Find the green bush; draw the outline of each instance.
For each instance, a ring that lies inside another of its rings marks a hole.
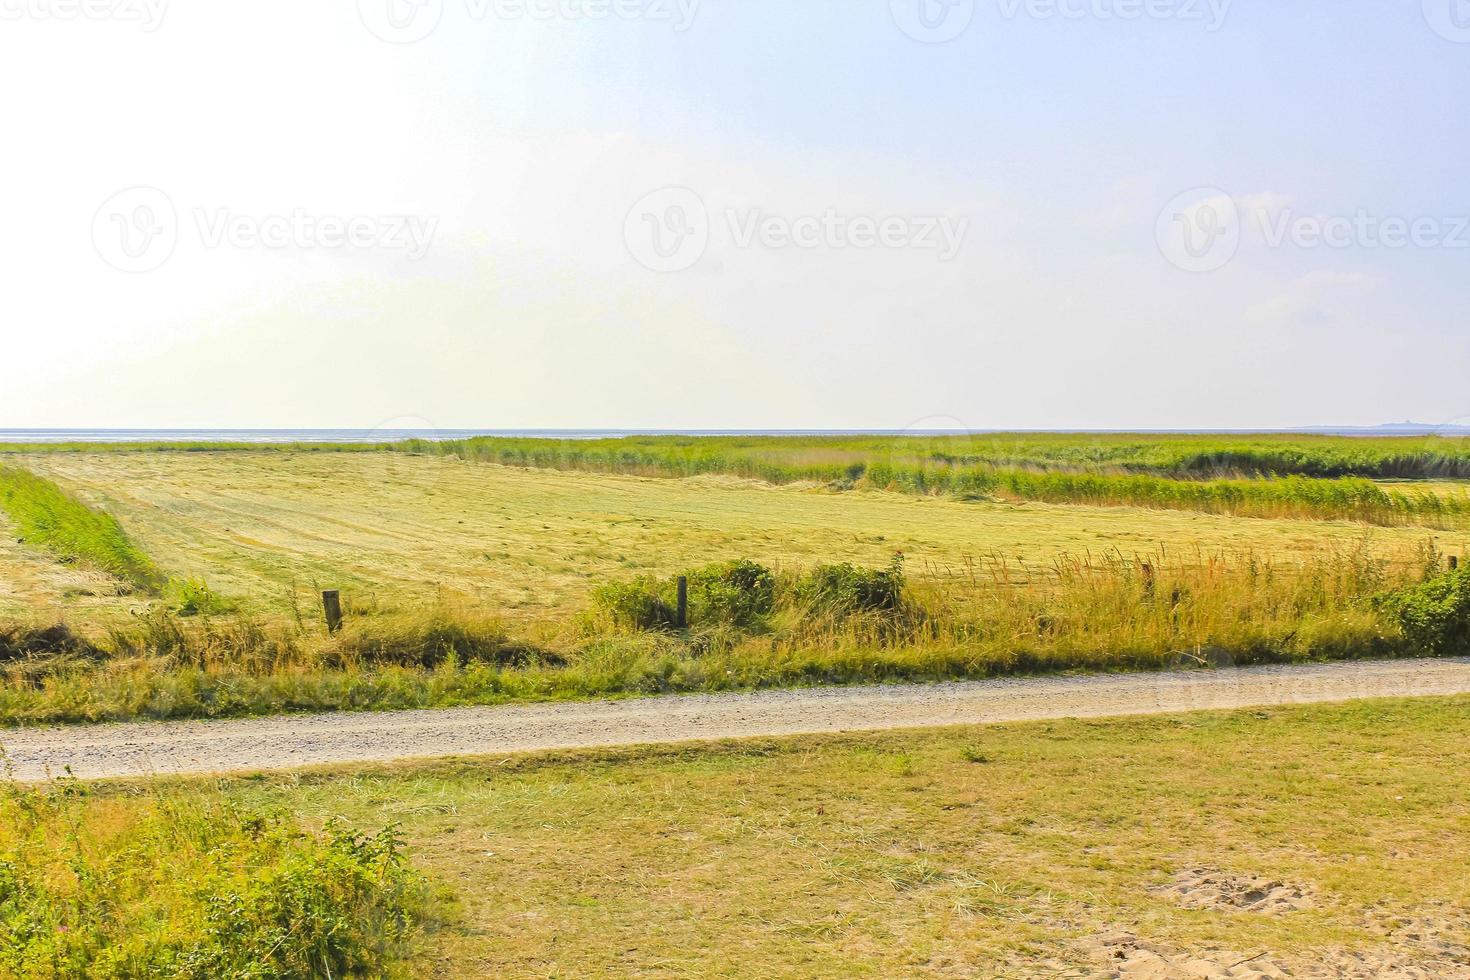
[[[771,570],[757,563],[744,559],[708,565],[688,573],[690,616],[692,623],[729,625],[747,627],[756,625],[774,610],[776,579]]]
[[[649,576],[642,576],[632,581],[624,583],[608,583],[593,589],[592,600],[594,607],[608,615],[617,626],[638,630],[652,630],[671,629],[676,626],[676,612],[669,598],[671,584]]]
[[[1426,653],[1438,655],[1470,654],[1470,566],[1385,595],[1379,599],[1380,605],[1394,617],[1408,640]]]
[[[777,579],[769,568],[748,560],[734,560],[702,566],[684,574],[688,581],[689,627],[734,626],[744,628],[755,626],[774,609]],[[620,627],[641,630],[665,630],[676,628],[677,578],[660,579],[650,576],[643,576],[626,583],[610,583],[593,590],[593,606],[607,615]]]
[[[6,787],[0,796],[0,976],[19,978],[91,977],[96,978],[330,978],[383,976],[407,951],[422,903],[422,882],[405,863],[401,840],[393,828],[365,835],[331,823],[322,832],[306,832],[291,819],[243,812],[222,799],[95,796],[68,780],[37,788]]]
[[[796,595],[809,609],[834,615],[845,615],[869,613],[896,613],[903,610],[905,581],[902,555],[897,553],[887,569],[862,569],[847,563],[818,566],[797,584]]]

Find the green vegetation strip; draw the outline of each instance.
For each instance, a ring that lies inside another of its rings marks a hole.
[[[917,494],[943,494],[1066,503],[1155,507],[1257,517],[1303,517],[1345,519],[1388,525],[1425,522],[1458,522],[1470,514],[1470,496],[1387,488],[1350,474],[1421,476],[1470,473],[1470,456],[1456,444],[1393,451],[1383,446],[1350,449],[1336,444],[1252,448],[1248,445],[1156,442],[1091,445],[1081,436],[1009,442],[995,436],[995,447],[987,450],[982,437],[858,439],[760,438],[756,439],[656,437],[583,441],[487,438],[439,442],[412,440],[393,446],[400,451],[445,454],[509,465],[679,476],[718,474],[783,483],[817,481],[844,488],[864,487]],[[1203,478],[1221,473],[1247,474],[1250,478]]]
[[[62,562],[80,562],[90,564],[144,591],[158,592],[164,584],[164,577],[148,558],[129,539],[115,518],[105,512],[88,507],[54,483],[18,467],[0,465],[0,507],[9,515],[24,542],[46,549]]]
[[[70,779],[37,788],[0,785],[0,976],[22,980],[31,978],[252,977],[334,978],[391,976],[415,933],[423,902],[422,880],[408,868],[395,830],[362,835],[333,820],[316,830],[300,826],[288,807],[243,807],[226,796],[197,789],[185,795],[98,796]]]
[[[1255,476],[1359,477],[1371,479],[1470,479],[1470,438],[1450,436],[1344,436],[1293,434],[1197,434],[1076,432],[879,435],[634,436],[585,439],[488,437],[433,443],[421,439],[395,443],[262,443],[194,441],[132,442],[0,443],[0,453],[273,451],[370,452],[396,445],[415,451],[432,451],[436,446],[458,455],[595,460],[602,464],[666,467],[688,473],[746,470],[742,475],[775,478],[801,472],[799,479],[839,479],[854,464],[933,461],[960,466],[1128,472],[1178,477]]]
[[[1320,961],[1334,951],[1404,960],[1383,964],[1381,976],[1452,976],[1463,970],[1444,958],[1470,942],[1470,879],[1464,859],[1470,840],[1470,802],[1459,758],[1470,735],[1470,698],[1377,701],[1099,721],[1065,721],[545,755],[228,780],[219,791],[246,809],[289,810],[314,823],[338,814],[360,827],[399,821],[415,866],[458,891],[457,913],[432,936],[434,973],[444,976],[596,976],[741,974],[757,963],[771,977],[1093,976],[1119,968],[1099,939],[1120,932],[1197,957],[1210,946],[1237,951],[1222,967],[1259,954],[1301,976],[1334,976],[1365,966]],[[1163,890],[1179,872],[1201,868],[1304,887],[1314,899],[1302,910],[1271,914],[1234,908],[1187,909]],[[216,783],[172,782],[168,793],[214,794]],[[140,806],[127,789],[107,791]]]
[[[1025,570],[1002,564],[973,569],[973,577],[920,588],[908,584],[900,560],[881,570],[827,564],[800,574],[778,573],[746,560],[689,569],[689,629],[674,628],[675,580],[647,577],[600,587],[572,635],[544,645],[509,635],[495,618],[444,606],[391,616],[350,616],[339,634],[306,623],[263,625],[243,615],[181,619],[159,610],[132,627],[91,641],[64,628],[0,628],[0,725],[181,717],[226,717],[301,711],[395,709],[618,695],[734,690],[781,686],[975,678],[1077,669],[1118,670],[1470,653],[1470,565],[1449,572],[1438,552],[1426,551],[1417,569],[1395,568],[1361,554],[1347,554],[1284,572],[1265,563],[1075,563]]]
[[[1079,433],[881,436],[636,436],[596,439],[486,437],[440,441],[417,439],[377,444],[91,443],[0,445],[0,452],[355,452],[393,451],[445,455],[517,466],[676,476],[718,474],[783,483],[816,481],[842,488],[864,487],[918,494],[995,497],[1046,502],[1155,507],[1257,517],[1301,517],[1354,520],[1385,525],[1422,523],[1459,526],[1470,514],[1470,495],[1379,486],[1373,480],[1470,479],[1470,440],[1438,437],[1346,437],[1291,435],[1212,436]]]

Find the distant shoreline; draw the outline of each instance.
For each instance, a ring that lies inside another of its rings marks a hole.
[[[1365,427],[1359,426],[1244,429],[1214,428],[1180,429],[868,429],[634,429],[371,429],[325,428],[276,429],[262,428],[222,429],[0,428],[0,444],[186,442],[213,442],[273,444],[308,443],[376,443],[416,439],[443,441],[482,437],[581,440],[657,436],[713,437],[934,436],[1032,435],[1078,435],[1203,436],[1290,435],[1356,437],[1433,436],[1470,437],[1470,426],[1405,423]]]

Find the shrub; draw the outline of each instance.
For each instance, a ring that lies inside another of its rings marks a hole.
[[[868,613],[897,613],[903,609],[905,581],[902,555],[897,553],[887,569],[862,569],[847,563],[818,566],[798,583],[795,590],[797,598],[812,610],[838,616]]]
[[[1379,602],[1396,620],[1409,642],[1427,653],[1442,655],[1470,653],[1470,566],[1399,590],[1381,597]]]
[[[337,824],[309,833],[288,818],[243,812],[222,799],[195,800],[152,794],[141,799],[94,796],[70,779],[37,788],[0,787],[0,975],[17,978],[169,976],[183,978],[329,978],[380,976],[407,952],[423,902],[421,880],[405,863],[401,840],[393,828],[364,835]]]
[[[744,559],[708,565],[688,573],[691,622],[749,627],[755,625],[774,609],[776,579],[771,570],[757,563]]]
[[[702,627],[733,626],[744,628],[756,625],[775,608],[776,578],[769,568],[748,560],[735,560],[707,565],[688,572],[689,625]],[[618,626],[639,630],[666,630],[676,627],[676,580],[643,576],[626,583],[611,583],[598,587],[592,594],[593,606],[608,615]]]
[[[639,630],[673,629],[676,624],[676,612],[671,602],[666,600],[665,595],[669,593],[669,584],[649,576],[642,576],[628,583],[608,583],[593,589],[592,598],[593,606],[608,615],[617,626]]]

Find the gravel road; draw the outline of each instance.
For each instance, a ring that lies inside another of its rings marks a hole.
[[[1470,658],[1358,662],[1298,666],[1009,679],[924,685],[843,687],[598,701],[389,712],[293,715],[237,720],[127,723],[0,731],[0,740],[17,780],[34,781],[69,768],[79,778],[103,778],[148,774],[241,772],[316,765],[754,736],[922,727],[1072,717],[1097,717],[1386,697],[1470,693]]]

